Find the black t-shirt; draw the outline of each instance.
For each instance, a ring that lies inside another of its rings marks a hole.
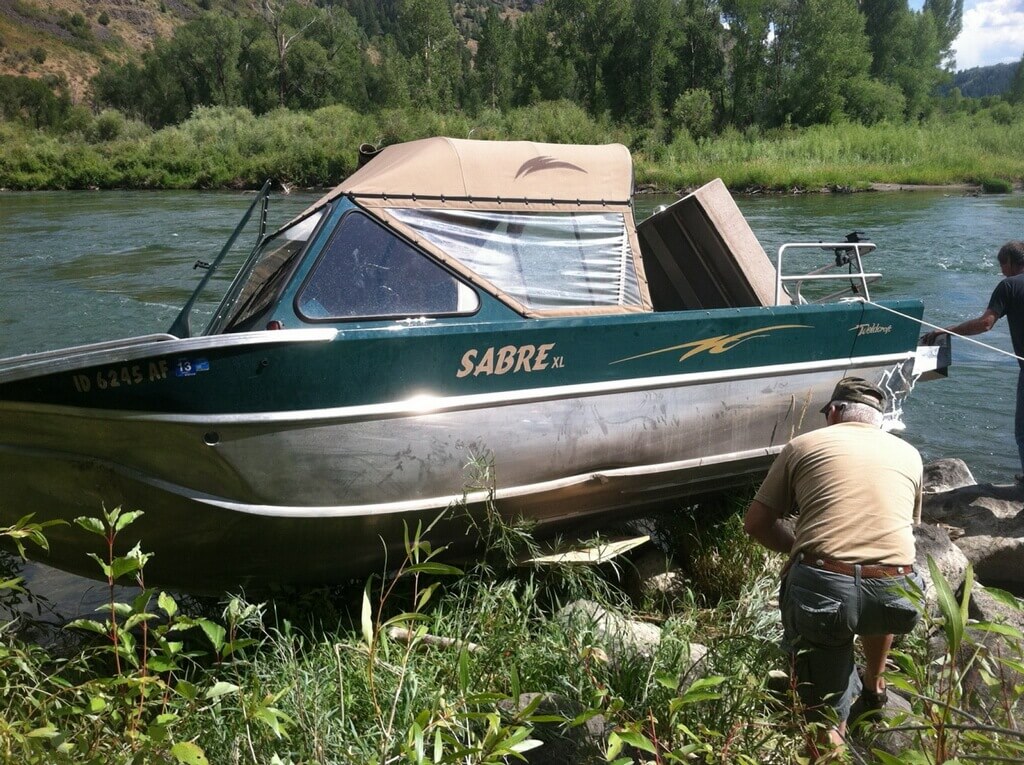
[[[1001,280],[993,292],[988,307],[992,311],[999,317],[1007,316],[1014,353],[1020,357],[1024,357],[1024,273]],[[1019,361],[1020,366],[1024,369],[1024,362]]]

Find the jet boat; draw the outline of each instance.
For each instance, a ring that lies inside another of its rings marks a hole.
[[[887,422],[898,427],[902,399],[929,365],[916,350],[923,305],[913,298],[872,303],[862,259],[874,245],[857,241],[789,246],[769,259],[720,180],[709,184],[637,225],[632,214],[632,160],[626,148],[431,138],[388,147],[275,234],[263,232],[268,192],[260,193],[168,332],[0,360],[0,526],[33,511],[37,520],[98,516],[101,506],[144,510],[121,540],[155,553],[146,570],[148,582],[198,590],[272,583],[310,584],[337,581],[399,562],[406,531],[455,506],[472,516],[486,508],[553,528],[597,516],[620,516],[756,481],[791,437],[825,425],[819,412],[837,380],[853,374],[883,385],[891,393]],[[92,575],[95,538],[70,524],[48,528],[51,565]],[[231,245],[252,233],[255,245],[210,317],[197,328],[197,309]],[[437,526],[435,543],[466,540],[468,526],[456,520]],[[788,274],[784,265],[810,251],[827,266]]]

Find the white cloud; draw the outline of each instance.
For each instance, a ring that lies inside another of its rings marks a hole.
[[[1019,61],[1024,51],[1024,0],[983,0],[973,4],[968,1],[963,14],[962,32],[953,44],[956,55],[956,69],[960,70],[992,64]]]

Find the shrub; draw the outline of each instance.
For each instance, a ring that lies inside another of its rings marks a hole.
[[[672,121],[675,127],[685,129],[694,140],[710,136],[714,120],[714,103],[710,92],[704,88],[687,90],[677,98],[672,108]]]
[[[873,124],[887,121],[896,122],[902,119],[906,106],[906,99],[898,86],[865,77],[851,82],[847,97],[847,105],[846,110],[849,116],[865,124]]]
[[[985,178],[981,180],[982,189],[986,193],[1010,193],[1013,189],[1013,185],[1011,181],[1000,178]]]
[[[119,112],[112,109],[106,109],[94,120],[89,136],[90,140],[97,142],[105,142],[115,140],[123,135],[126,124],[126,118]]]
[[[989,111],[990,118],[997,124],[1002,125],[1010,125],[1014,123],[1015,119],[1015,111],[1011,105],[1005,102],[1000,102],[992,107]]]
[[[97,21],[100,25],[105,26],[109,25],[110,21],[110,17],[106,11],[102,11],[98,17]]]
[[[41,64],[45,62],[47,58],[47,54],[46,50],[39,46],[35,46],[30,49],[29,53],[31,57],[36,63]]]

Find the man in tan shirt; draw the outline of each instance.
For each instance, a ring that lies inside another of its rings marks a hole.
[[[884,667],[894,635],[909,632],[920,617],[914,605],[899,592],[923,584],[912,568],[915,557],[913,526],[920,521],[922,470],[921,456],[912,446],[880,429],[886,394],[867,381],[853,377],[840,380],[824,410],[828,427],[796,437],[782,449],[745,515],[744,530],[766,547],[791,557],[779,591],[786,650],[792,655],[798,690],[810,719],[829,721],[829,742],[842,745],[851,703],[859,693],[868,706],[879,707],[885,703]],[[853,636],[860,635],[865,657],[863,687],[854,661]],[[798,514],[793,533],[781,520],[795,510]]]

